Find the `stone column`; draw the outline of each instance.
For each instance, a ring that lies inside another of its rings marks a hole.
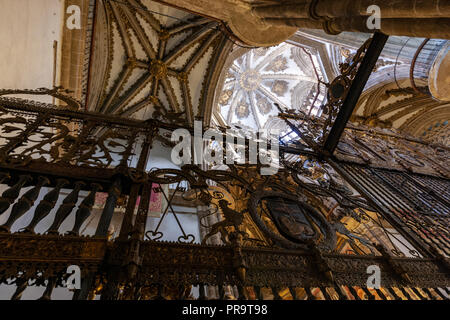
[[[403,0],[399,1],[385,0],[362,0],[358,1],[352,0],[342,0],[338,1],[330,0],[320,0],[318,1],[312,1],[312,3],[316,2],[315,12],[320,16],[334,17],[357,16],[368,16],[371,14],[367,12],[367,8],[373,5],[380,7],[383,19],[400,18],[432,18],[449,17],[450,13],[450,1],[424,0]]]
[[[393,35],[415,37],[435,38],[442,39],[450,39],[450,19],[421,19],[406,18],[402,19],[381,19],[381,32],[388,35]],[[367,18],[355,17],[350,18],[339,18],[333,19],[325,23],[324,30],[330,33],[335,34],[345,31],[362,32],[371,33],[375,31],[367,28]]]
[[[372,12],[368,12],[369,7],[375,5],[381,8],[382,19],[403,18],[415,18],[419,19],[426,18],[448,18],[450,15],[450,2],[446,1],[426,0],[401,0],[397,1],[387,0],[362,0],[358,1],[352,0],[298,0],[292,1],[288,4],[264,5],[256,5],[253,7],[256,14],[262,18],[314,18],[312,19],[325,18],[354,17],[363,16],[370,16]]]
[[[367,19],[372,15],[372,11],[367,9],[374,4],[380,8],[381,20],[381,32],[390,35],[435,38],[450,38],[450,33],[447,29],[450,25],[450,2],[446,1],[426,0],[401,0],[397,1],[385,0],[342,0],[338,1],[330,0],[298,0],[289,4],[281,4],[265,6],[255,6],[252,11],[267,23],[280,26],[284,25],[302,28],[324,29],[327,33],[336,34],[344,31],[365,32],[373,32],[377,30],[367,28]]]
[[[315,29],[322,29],[331,34],[337,34],[344,31],[367,32],[372,33],[378,30],[389,35],[450,39],[450,1],[426,0],[338,0],[294,0],[277,4],[261,1],[235,0],[156,0],[156,1],[204,16],[222,22],[230,33],[231,38],[236,39],[245,44],[253,46],[270,46],[283,42],[295,33],[298,28]],[[379,6],[381,13],[381,30],[367,29],[367,20],[373,13],[368,8],[373,5]]]

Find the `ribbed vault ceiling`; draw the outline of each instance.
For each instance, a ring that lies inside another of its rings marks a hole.
[[[321,60],[328,57],[321,57],[318,49],[284,43],[270,48],[259,48],[247,51],[237,49],[229,57],[222,75],[220,84],[216,93],[216,98],[214,108],[215,119],[218,124],[224,126],[236,126],[254,130],[271,127],[276,120],[279,111],[274,104],[278,104],[283,110],[295,109],[315,115],[323,101],[326,93],[326,88],[323,83],[327,78]]]
[[[164,115],[182,122],[192,123],[195,118],[205,116],[205,106],[210,90],[209,85],[216,69],[220,67],[221,57],[230,45],[229,41],[219,29],[216,22],[147,0],[128,0],[128,2],[100,0],[98,4],[89,83],[89,95],[88,106],[90,110],[140,119],[147,119]]]
[[[450,104],[445,102],[436,101],[431,96],[423,94],[417,94],[412,88],[408,88],[409,79],[405,79],[397,82],[403,89],[398,89],[397,83],[383,83],[365,92],[361,98],[351,120],[357,122],[377,127],[382,127],[395,129],[407,134],[432,142],[450,146],[450,128],[446,124],[450,119]]]

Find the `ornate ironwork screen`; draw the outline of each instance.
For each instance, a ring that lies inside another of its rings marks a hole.
[[[260,176],[257,166],[231,165],[221,170],[204,170],[192,164],[176,169],[145,170],[150,150],[157,135],[174,127],[158,122],[140,122],[34,104],[23,100],[1,98],[0,103],[0,181],[4,190],[0,199],[0,282],[16,286],[12,299],[19,299],[28,286],[46,286],[43,299],[50,299],[53,289],[66,283],[66,266],[75,264],[82,268],[83,286],[75,292],[74,299],[87,299],[99,294],[102,299],[187,299],[193,286],[199,289],[199,298],[222,298],[231,295],[244,299],[445,299],[448,295],[448,180],[385,171],[318,157],[311,152],[302,155],[282,154],[283,168],[274,176]],[[173,216],[177,242],[162,241],[163,232],[156,226],[150,227],[147,223],[152,195],[160,197],[166,202],[158,222]],[[180,220],[179,205],[196,209],[204,232],[201,240],[186,231]],[[107,193],[94,234],[87,235],[83,227],[93,215],[96,196],[101,190]],[[382,288],[367,289],[367,268],[372,265],[380,266]],[[113,238],[107,233],[118,207],[124,208],[119,234]],[[41,230],[43,220],[48,218],[49,227]],[[405,194],[396,194],[398,187],[405,188]],[[70,216],[74,218],[73,225],[65,223]],[[401,161],[413,161],[397,154]]]

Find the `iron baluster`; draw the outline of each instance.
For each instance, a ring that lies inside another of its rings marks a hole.
[[[38,300],[44,300],[46,301],[51,300],[51,296],[55,287],[56,287],[57,281],[58,280],[54,277],[52,277],[48,279],[48,283],[45,290],[43,294]]]
[[[350,292],[354,298],[354,300],[362,300],[357,293],[354,287],[352,286],[348,286],[348,288]]]
[[[111,186],[108,193],[108,197],[105,204],[95,235],[101,237],[105,237],[108,235],[108,231],[112,218],[117,201],[117,200],[120,195],[122,191],[122,182],[120,177],[117,177],[114,182]]]
[[[411,287],[411,289],[417,297],[421,300],[427,300],[427,299],[424,295],[423,296],[417,288],[413,287]]]
[[[131,176],[133,181],[132,184],[128,201],[119,236],[120,239],[126,239],[131,231],[133,223],[133,217],[135,209],[136,203],[142,183],[145,179],[145,171],[149,156],[149,154],[153,139],[153,133],[145,138],[139,157],[138,163],[135,171],[138,176]],[[122,166],[126,167],[126,163],[122,162]],[[127,153],[132,151],[127,150]]]
[[[388,300],[386,296],[381,289],[380,287],[379,289],[375,289],[379,297],[383,300]]]
[[[0,230],[4,232],[10,231],[13,224],[21,217],[32,208],[35,202],[39,195],[41,188],[45,185],[51,182],[45,177],[40,176],[38,179],[38,182],[35,187],[26,192],[13,207],[10,215],[6,223],[0,226]]]
[[[54,207],[58,199],[61,188],[69,183],[66,179],[59,179],[56,181],[56,185],[54,189],[45,195],[36,208],[33,218],[29,225],[26,227],[24,231],[34,233],[35,228],[39,222],[43,220],[50,212]]]
[[[427,294],[431,301],[432,300],[437,300],[436,298],[429,289],[430,288],[422,288],[422,292],[423,291]]]
[[[271,287],[272,293],[274,297],[274,300],[283,300],[279,293],[279,288],[277,287]]]
[[[414,300],[411,296],[407,291],[405,287],[401,286],[399,288],[402,293],[407,299],[408,300]]]
[[[101,185],[97,184],[98,183],[94,183],[90,185],[92,187],[91,191],[87,197],[83,200],[78,209],[76,213],[75,219],[75,223],[73,229],[68,233],[71,235],[79,235],[81,226],[91,214],[91,211],[93,206],[95,202],[96,193],[102,188]]]
[[[74,188],[70,194],[64,199],[62,204],[56,213],[54,220],[52,224],[47,231],[48,234],[57,234],[59,228],[64,221],[70,214],[75,206],[78,200],[79,193],[81,189],[86,183],[79,181],[75,183]]]
[[[293,300],[299,300],[299,298],[297,294],[296,288],[295,287],[291,287],[290,285],[289,290],[289,291],[291,295],[293,298]]]
[[[434,292],[440,297],[443,299],[441,300],[448,300],[450,299],[446,297],[439,289],[440,288],[433,288]]]
[[[150,202],[150,198],[152,193],[151,183],[147,183],[143,184],[143,189],[142,195],[137,214],[135,221],[135,229],[140,230],[138,237],[142,240],[144,239],[145,232],[145,228],[147,220]]]
[[[386,288],[390,295],[393,296],[394,300],[403,300],[395,291],[392,287],[388,287]]]
[[[335,284],[334,289],[337,294],[339,298],[339,300],[349,300],[349,299],[343,290],[341,285]]]
[[[205,285],[203,284],[199,284],[199,296],[198,300],[206,300],[206,294]]]
[[[327,300],[333,300],[331,296],[329,294],[326,287],[322,286],[319,287],[319,288],[323,295],[326,301]]]
[[[28,286],[28,279],[27,279],[22,276],[15,281],[15,283],[17,287],[13,295],[10,300],[21,300],[22,296],[24,292]]]
[[[20,191],[25,184],[31,180],[31,176],[27,175],[21,175],[15,185],[3,192],[2,196],[0,198],[0,215],[1,215],[13,204],[15,200],[19,197]]]
[[[306,293],[307,299],[305,300],[318,300],[314,294],[313,295],[312,291],[310,287],[305,287],[304,289]]]

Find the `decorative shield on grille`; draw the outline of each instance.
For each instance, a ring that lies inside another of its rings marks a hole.
[[[295,242],[301,242],[317,240],[321,233],[318,229],[318,224],[313,217],[309,210],[295,201],[279,197],[266,199],[267,205],[271,216],[279,232],[288,239]]]
[[[320,212],[309,204],[301,197],[280,192],[268,191],[258,191],[252,194],[249,205],[249,210],[253,220],[256,224],[265,234],[268,237],[277,244],[286,248],[305,248],[305,245],[313,244],[331,250],[336,245],[336,235],[334,229]]]

